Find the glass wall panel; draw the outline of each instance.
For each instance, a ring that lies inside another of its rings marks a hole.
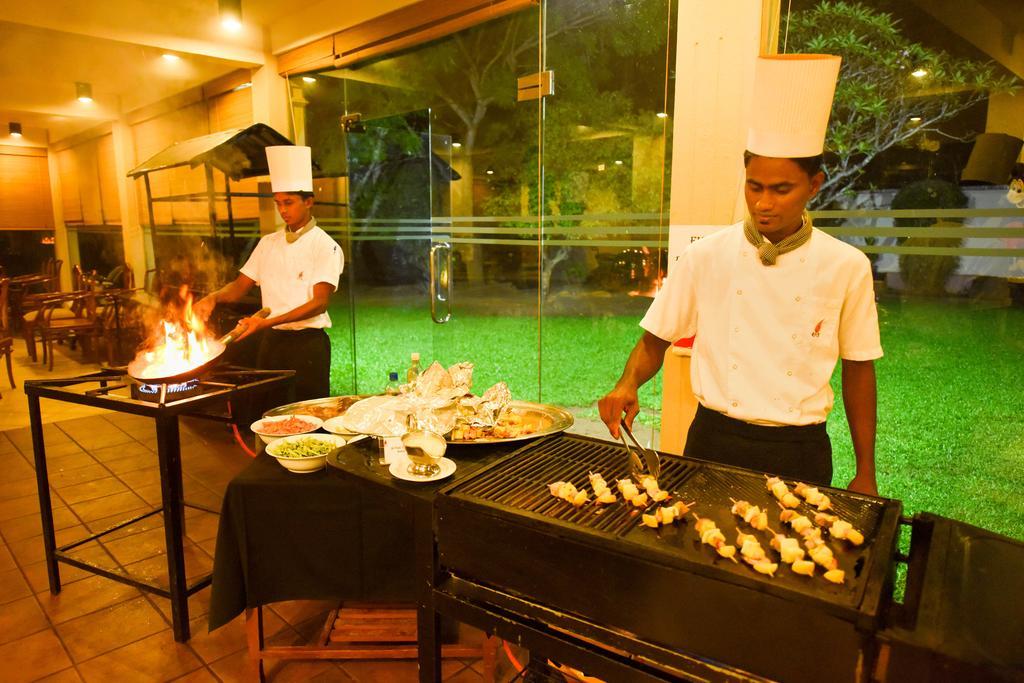
[[[638,323],[649,305],[666,266],[668,231],[668,178],[673,86],[668,66],[673,63],[673,4],[667,0],[638,0],[627,3],[580,0],[548,0],[546,16],[546,68],[555,72],[556,94],[545,101],[543,172],[543,257],[540,263],[542,322],[542,399],[572,408],[580,420],[597,420],[596,400],[612,388],[641,332]],[[641,388],[641,422],[655,429],[660,425],[661,374]],[[594,422],[595,434],[608,436],[604,426]],[[642,437],[649,440],[654,432],[642,429]]]
[[[879,387],[878,469],[881,493],[903,499],[911,511],[930,510],[1024,539],[1024,509],[1018,493],[1024,485],[1021,375],[1024,367],[1024,167],[1019,162],[1024,130],[1024,65],[1019,6],[975,0],[955,4],[877,0],[851,3],[793,0],[791,12],[782,16],[780,51],[837,53],[844,58],[826,146],[828,178],[815,206],[816,224],[865,250],[873,264],[885,357],[877,363]],[[853,470],[853,456],[839,391],[831,428],[837,463],[836,483],[848,482]]]

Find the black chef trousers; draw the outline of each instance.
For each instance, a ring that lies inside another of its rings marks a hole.
[[[729,465],[741,467],[818,485],[831,485],[832,471],[832,450],[825,423],[802,426],[766,426],[747,423],[698,405],[697,412],[688,432],[684,455]]]
[[[317,328],[309,328],[297,330],[281,330],[270,328],[263,332],[257,356],[257,368],[271,370],[295,370],[295,375],[288,391],[287,400],[279,400],[275,405],[297,401],[326,397],[330,395],[330,340],[325,330]]]

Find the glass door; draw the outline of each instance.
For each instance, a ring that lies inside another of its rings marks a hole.
[[[332,387],[336,393],[380,391],[389,370],[399,371],[403,379],[412,352],[419,352],[424,367],[435,360],[447,366],[466,360],[475,364],[474,389],[480,393],[497,381],[507,382],[515,398],[535,400],[539,397],[539,199],[541,99],[517,101],[517,79],[539,71],[540,7],[532,7],[410,50],[349,68],[292,79],[293,113],[322,175],[336,176],[347,205],[344,217],[332,223],[330,229],[346,249],[347,297],[339,297],[332,339],[336,359]]]
[[[580,0],[547,0],[523,10],[397,54],[348,68],[292,79],[295,120],[323,175],[337,177],[338,196],[348,205],[331,227],[347,255],[346,306],[335,319],[336,391],[379,392],[389,370],[405,371],[411,351],[420,352],[424,363],[473,361],[478,393],[497,381],[507,382],[515,398],[553,403],[572,409],[580,422],[596,419],[596,400],[611,388],[641,330],[637,325],[661,280],[667,243],[667,178],[670,123],[672,0],[636,0],[626,3]],[[661,403],[658,380],[645,388],[643,421],[656,426]]]

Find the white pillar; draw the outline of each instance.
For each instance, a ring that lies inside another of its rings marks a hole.
[[[670,273],[674,256],[689,243],[692,233],[734,223],[742,216],[743,153],[745,146],[755,59],[762,49],[762,27],[770,27],[771,2],[756,0],[680,0],[677,34],[670,217]],[[690,357],[674,355],[670,350],[666,355],[663,376],[662,427],[660,449],[681,454],[696,405],[690,386]]]
[[[64,262],[60,274],[60,291],[71,291],[73,282],[71,275],[73,264],[79,262],[77,246],[77,238],[72,246],[64,219],[63,208],[63,198],[57,153],[50,144],[47,150],[47,158],[50,192],[54,225],[55,243],[55,257]]]
[[[251,78],[252,86],[251,92],[252,96],[253,122],[259,122],[268,125],[293,140],[290,113],[288,109],[288,81],[277,73],[277,58],[268,54],[264,65],[254,70]]]
[[[136,153],[131,127],[123,116],[112,124],[112,136],[114,152],[115,175],[118,180],[117,184],[125,261],[132,268],[138,288],[146,285],[146,272],[155,262],[150,233],[142,225],[135,180],[126,176],[136,163]]]

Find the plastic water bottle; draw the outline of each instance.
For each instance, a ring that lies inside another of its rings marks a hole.
[[[420,363],[420,354],[414,351],[411,355],[411,364],[406,373],[407,382],[412,383],[417,379],[421,372]]]
[[[397,395],[400,393],[398,377],[399,379],[398,372],[391,371],[388,375],[388,380],[384,387],[383,392],[386,395]]]

